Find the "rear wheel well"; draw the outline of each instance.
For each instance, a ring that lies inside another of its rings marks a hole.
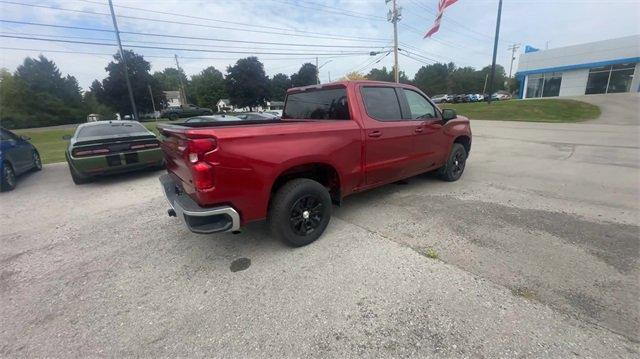
[[[339,204],[340,200],[340,179],[336,170],[330,165],[319,163],[312,163],[296,166],[288,169],[279,175],[272,186],[270,198],[273,198],[274,194],[285,184],[290,181],[297,178],[305,178],[313,180],[320,183],[329,191],[333,203]]]
[[[471,147],[471,138],[465,135],[463,135],[458,137],[454,140],[454,143],[460,143],[465,149],[468,157]]]

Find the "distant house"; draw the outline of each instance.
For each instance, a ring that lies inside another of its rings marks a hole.
[[[181,100],[180,91],[163,91],[164,94],[167,102],[167,107],[178,107],[182,106]]]
[[[266,104],[266,106],[264,110],[266,111],[283,110],[284,106],[284,102],[282,101],[267,101]]]
[[[229,99],[220,99],[216,104],[218,112],[231,112],[235,110],[234,106],[231,103]]]

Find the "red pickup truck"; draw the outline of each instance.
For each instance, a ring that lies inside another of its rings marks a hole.
[[[436,169],[445,181],[455,181],[462,175],[471,145],[471,133],[469,120],[448,109],[440,110],[418,89],[410,85],[368,81],[345,81],[326,84],[288,89],[282,120],[197,122],[159,125],[168,173],[159,178],[170,205],[169,215],[181,218],[190,230],[197,233],[234,232],[247,222],[268,219],[272,233],[294,246],[306,245],[317,239],[329,223],[332,203],[339,204],[346,196]]]

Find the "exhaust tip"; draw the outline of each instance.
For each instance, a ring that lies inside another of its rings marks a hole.
[[[177,216],[175,210],[173,209],[168,209],[167,212],[168,216],[171,217],[175,217]]]

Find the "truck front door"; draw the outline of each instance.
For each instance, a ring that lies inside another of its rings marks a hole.
[[[365,137],[365,180],[366,186],[387,183],[409,176],[417,171],[421,163],[417,161],[414,143],[416,125],[416,121],[403,117],[400,105],[400,100],[397,93],[400,89],[388,86],[371,85],[361,87],[360,92],[364,104],[363,118]]]
[[[426,171],[440,165],[446,156],[445,149],[447,149],[445,136],[443,130],[444,122],[441,117],[440,113],[430,101],[419,92],[409,89],[403,88],[402,91],[401,101],[405,101],[406,106],[403,108],[409,108],[410,118],[415,122],[415,130],[414,145],[419,163],[419,173]]]

